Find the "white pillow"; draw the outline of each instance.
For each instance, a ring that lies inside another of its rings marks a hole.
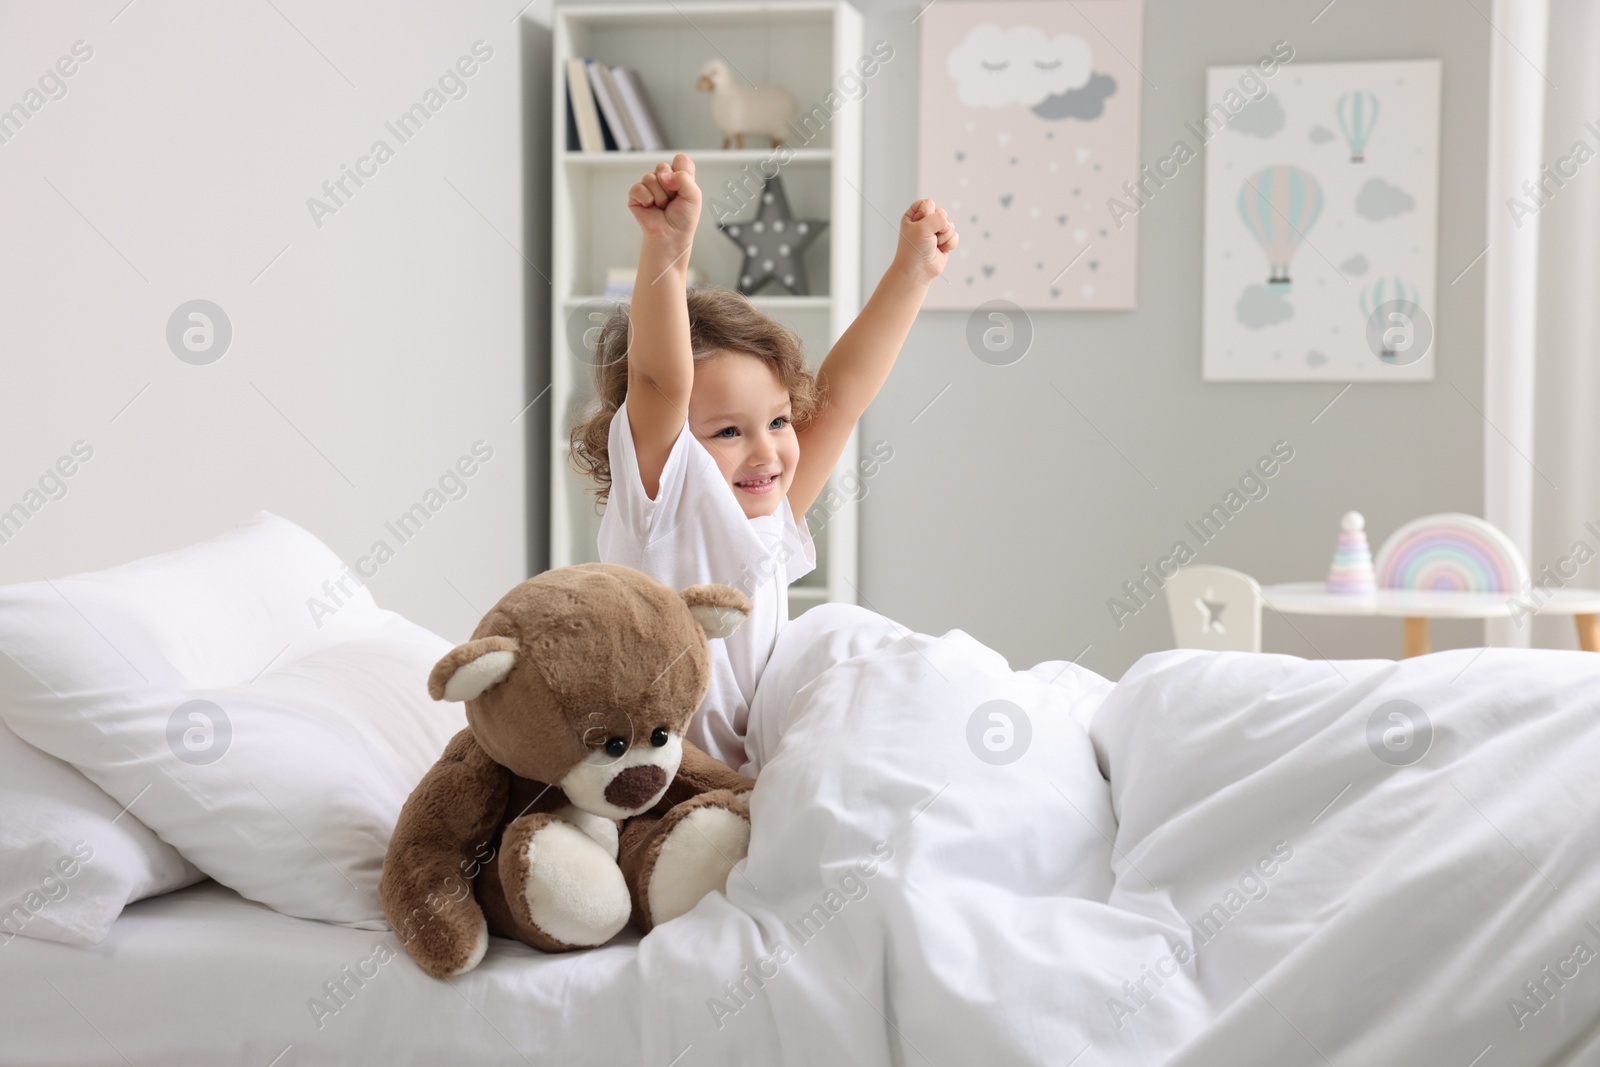
[[[377,929],[384,927],[376,887],[387,841],[403,801],[465,721],[461,706],[434,703],[425,691],[428,672],[451,646],[441,638],[376,605],[327,546],[292,523],[263,512],[215,540],[97,573],[0,589],[0,717],[25,740],[71,763],[122,804],[135,799],[141,820],[214,879],[285,914]]]
[[[0,723],[0,884],[0,947],[17,935],[81,944],[100,942],[127,903],[198,882],[204,876],[119,804],[70,765],[31,746]]]

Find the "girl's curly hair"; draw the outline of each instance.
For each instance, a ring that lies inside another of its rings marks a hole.
[[[815,374],[805,364],[801,342],[790,330],[758,311],[743,295],[724,287],[693,287],[686,292],[693,363],[698,364],[722,352],[738,352],[758,358],[771,368],[790,395],[792,424],[799,430],[816,414],[822,399]],[[619,304],[601,329],[595,345],[593,373],[594,398],[585,407],[569,433],[571,460],[578,471],[593,480],[597,511],[608,499],[612,478],[608,450],[610,422],[626,396],[628,379],[627,349],[630,329],[628,305]]]

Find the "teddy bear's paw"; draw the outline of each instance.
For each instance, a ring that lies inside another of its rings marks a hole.
[[[523,817],[535,822],[517,852],[511,881],[501,877],[520,920],[563,948],[593,947],[605,943],[621,930],[631,915],[631,898],[620,868],[606,848],[577,826],[552,814]]]
[[[731,870],[748,852],[751,829],[749,817],[735,802],[732,795],[719,792],[704,794],[680,805],[665,816],[653,865],[646,876],[644,897],[651,927],[689,912],[708,893],[724,890]]]
[[[489,942],[489,934],[486,920],[480,913],[479,920],[479,925],[475,940],[470,948],[468,957],[464,963],[444,977],[453,977],[470,971],[477,967],[486,954]]]
[[[617,823],[612,819],[586,812],[572,804],[568,804],[553,813],[580,829],[599,844],[615,861],[619,852],[619,835]]]
[[[435,978],[446,979],[471,971],[481,963],[490,942],[486,917],[469,896],[464,900],[447,904],[446,910],[435,912],[424,906],[417,907],[411,917],[391,927],[407,952],[424,972]]]

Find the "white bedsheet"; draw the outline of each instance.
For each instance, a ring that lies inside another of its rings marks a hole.
[[[209,884],[131,906],[103,944],[86,948],[17,939],[0,951],[0,1063],[122,1063],[151,1064],[226,1063],[299,1065],[380,1062],[731,1064],[1308,1064],[1572,1064],[1600,1062],[1600,960],[1577,962],[1577,941],[1600,953],[1600,658],[1585,653],[1461,652],[1404,661],[1317,663],[1282,657],[1171,653],[1145,658],[1116,686],[1060,661],[1019,672],[965,634],[909,635],[861,608],[821,607],[786,630],[757,700],[750,752],[760,765],[751,853],[720,893],[642,941],[552,958],[498,939],[480,968],[449,985],[427,979],[403,956],[390,961],[319,1027],[308,1000],[392,937],[286,918]],[[1367,721],[1375,707],[1402,698],[1423,706],[1434,731],[1427,757],[1409,767],[1386,763],[1368,746]],[[1002,766],[980,760],[967,740],[974,710],[997,699],[1022,708],[1032,734],[1022,758]],[[1216,905],[1218,933],[1203,942],[1190,926]],[[1179,969],[1164,961],[1179,945],[1196,955]],[[1522,983],[1543,980],[1546,995],[1536,1003]],[[1516,1018],[1510,998],[1540,1008]],[[1572,971],[1558,987],[1543,966]]]
[[[350,929],[282,915],[211,881],[127,907],[102,944],[78,947],[20,937],[0,949],[0,1063],[10,1067],[239,1065],[289,1067],[368,1064],[524,1063],[508,1041],[516,1040],[536,1063],[535,1051],[581,1046],[586,1024],[600,1021],[624,1043],[638,1041],[632,968],[636,938],[627,934],[612,946],[582,955],[546,957],[516,942],[498,941],[482,968],[448,986],[427,977],[402,955],[383,963],[379,945],[399,952],[394,934]],[[350,994],[335,1002],[323,987],[328,981],[345,981]],[[346,968],[374,975],[359,985],[347,979]]]

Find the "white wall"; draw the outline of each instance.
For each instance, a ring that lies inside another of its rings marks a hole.
[[[543,224],[527,207],[541,202],[548,160],[529,155],[520,134],[525,88],[549,77],[537,54],[524,79],[524,25],[502,4],[320,4],[302,0],[222,5],[194,0],[0,5],[0,109],[18,103],[79,40],[93,53],[0,147],[0,338],[0,510],[42,501],[27,492],[80,439],[94,455],[0,547],[0,582],[14,582],[110,565],[214,535],[261,508],[303,524],[353,564],[381,539],[395,552],[370,583],[377,600],[450,637],[463,636],[499,595],[529,572],[530,537],[528,417],[511,422],[544,381],[527,369],[526,337],[543,337],[541,282],[522,256],[544,263]],[[233,324],[232,346],[209,366],[180,362],[164,336],[173,309],[197,297],[219,304]],[[475,71],[405,144],[386,128],[481,41]],[[315,222],[306,201],[383,139],[394,153],[334,214]],[[493,454],[451,499],[426,494],[480,440]],[[444,502],[415,536],[404,544],[384,526],[414,504]],[[534,148],[547,143],[547,88],[529,113]]]

